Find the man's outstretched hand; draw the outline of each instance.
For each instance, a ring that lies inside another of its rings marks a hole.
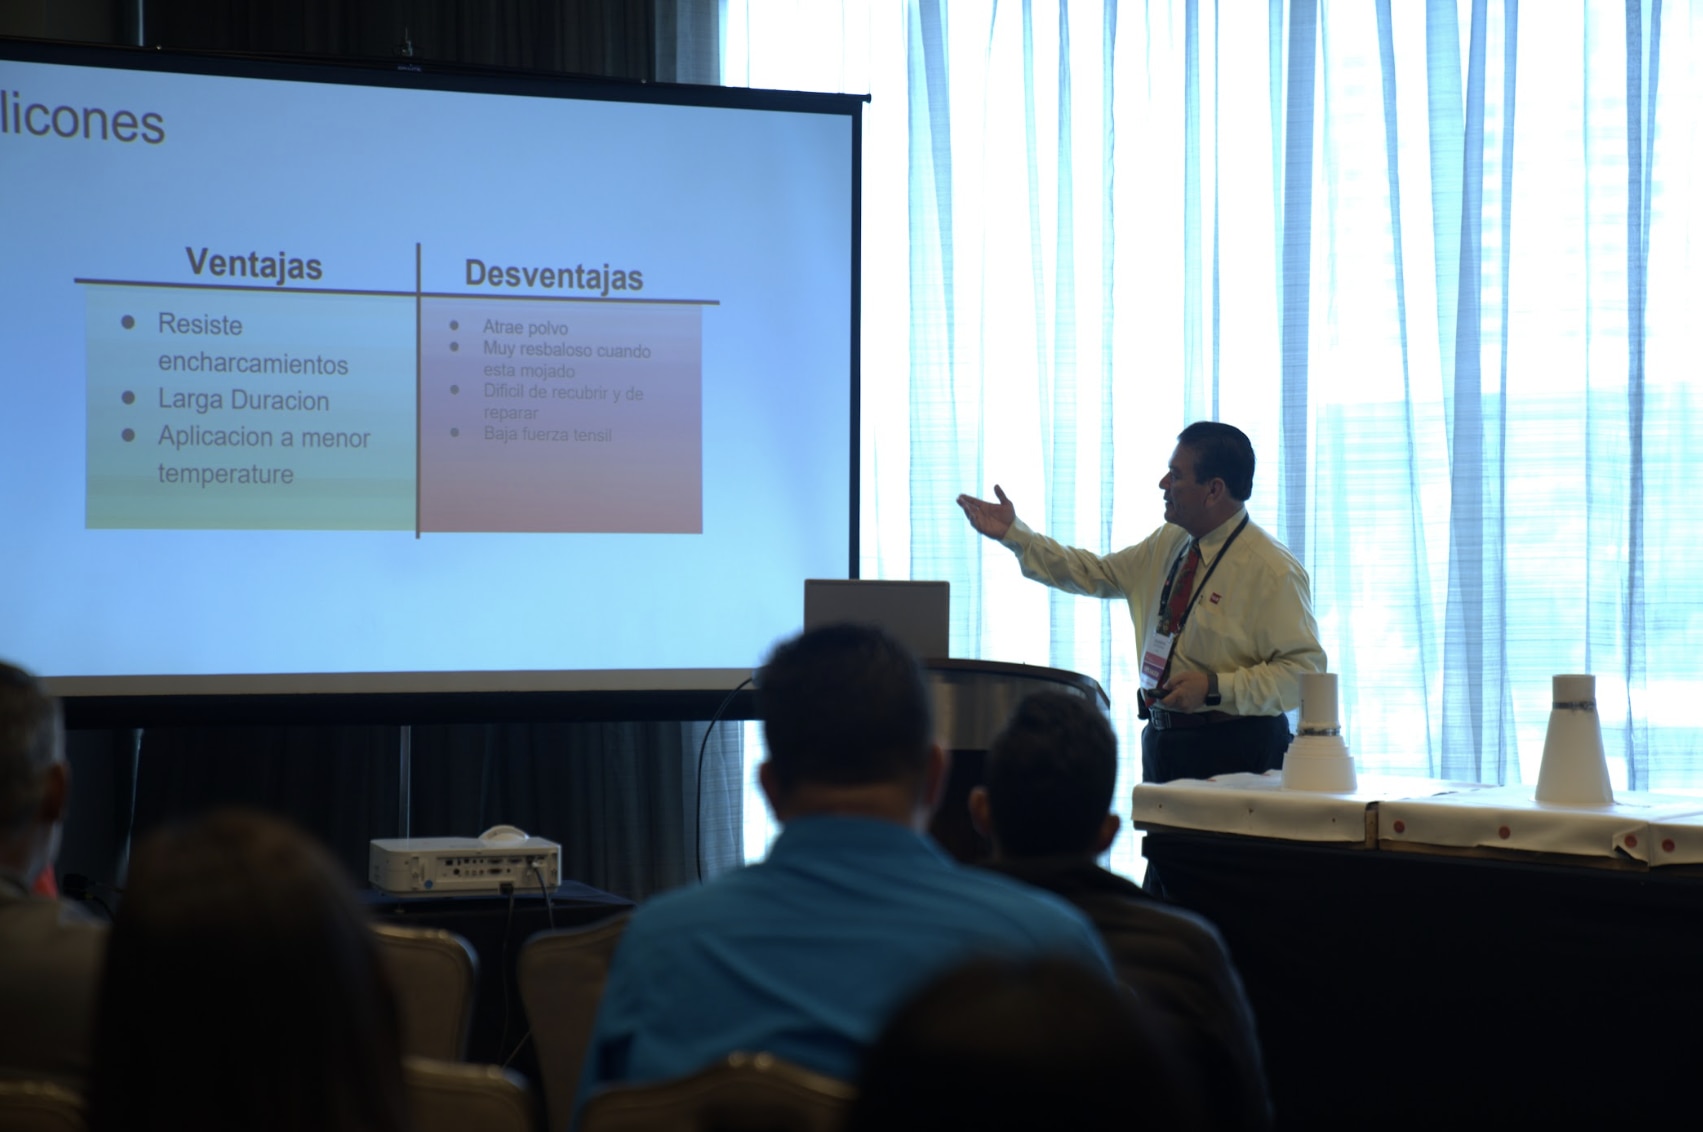
[[[957,502],[974,528],[983,535],[995,539],[1002,539],[1016,519],[1015,507],[997,483],[994,488],[998,503],[994,503],[963,494],[957,497]]]

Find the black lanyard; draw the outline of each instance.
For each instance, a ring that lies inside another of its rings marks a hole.
[[[1172,633],[1172,654],[1189,615],[1205,589],[1208,581],[1230,547],[1248,523],[1250,517],[1245,513],[1241,522],[1230,535],[1210,563],[1205,573],[1195,585],[1192,595]],[[1187,556],[1189,547],[1185,547],[1184,551],[1174,560],[1160,597],[1159,610],[1162,619],[1168,612],[1169,599],[1180,565]],[[1191,544],[1198,545],[1196,540],[1191,539]]]

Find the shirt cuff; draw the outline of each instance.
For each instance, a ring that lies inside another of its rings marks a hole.
[[[1000,542],[1015,553],[1022,554],[1026,548],[1033,534],[1032,530],[1021,518],[1015,518],[1005,535],[1001,537]]]

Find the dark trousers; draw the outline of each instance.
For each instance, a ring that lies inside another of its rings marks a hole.
[[[1156,730],[1150,722],[1142,732],[1143,781],[1164,782],[1181,778],[1205,779],[1216,775],[1241,772],[1258,773],[1282,768],[1284,756],[1292,737],[1286,715],[1249,717],[1197,727]],[[1154,896],[1169,897],[1157,870],[1149,864],[1142,887]]]
[[[1197,727],[1156,730],[1150,722],[1142,732],[1143,781],[1153,783],[1182,778],[1208,778],[1216,775],[1241,772],[1258,773],[1282,767],[1284,755],[1292,737],[1286,715],[1254,716]]]

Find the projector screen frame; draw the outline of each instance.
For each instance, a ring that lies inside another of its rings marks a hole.
[[[739,669],[586,670],[291,674],[213,677],[164,675],[44,677],[49,690],[64,700],[67,724],[73,728],[298,722],[344,724],[569,719],[589,720],[707,718],[750,672]],[[240,53],[179,51],[0,37],[0,61],[276,81],[556,99],[725,108],[843,116],[850,125],[849,451],[846,577],[859,576],[862,110],[868,96],[661,83],[410,60],[340,59]],[[735,694],[723,717],[750,718],[751,695]]]

